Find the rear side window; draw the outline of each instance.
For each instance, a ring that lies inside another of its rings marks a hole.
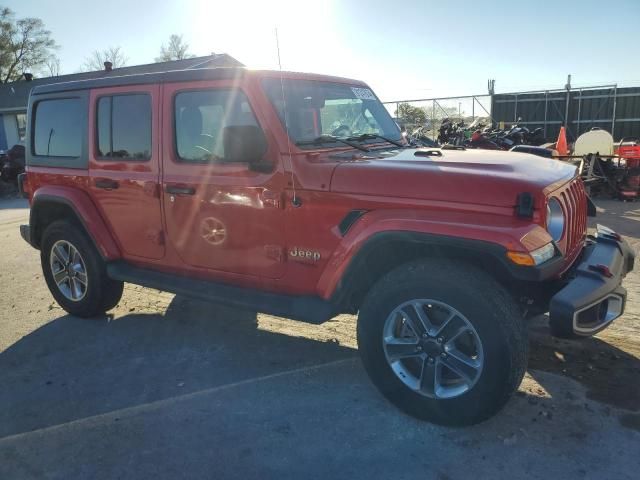
[[[99,98],[97,106],[97,153],[99,157],[111,159],[146,160],[151,157],[151,132],[152,128],[151,113],[151,97],[146,94],[128,94],[103,97]]]
[[[178,93],[175,97],[175,125],[176,147],[178,156],[181,161],[203,163],[225,161],[224,133],[225,127],[246,126],[259,126],[245,94],[239,90],[231,90],[219,89],[217,90],[189,91]]]
[[[80,157],[82,148],[83,115],[81,99],[77,98],[42,100],[37,103],[35,109],[34,134],[32,150],[36,156],[61,157]]]

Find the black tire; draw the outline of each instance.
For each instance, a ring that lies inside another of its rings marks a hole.
[[[373,382],[385,397],[406,413],[420,419],[443,425],[458,426],[475,424],[489,418],[500,410],[519,386],[525,373],[528,359],[528,338],[526,325],[520,310],[509,294],[495,279],[485,272],[472,266],[439,260],[429,260],[406,264],[388,273],[368,293],[359,312],[358,325],[358,346],[364,366]],[[405,385],[394,372],[387,360],[383,346],[383,330],[386,319],[395,308],[407,301],[421,298],[434,300],[449,305],[466,317],[473,326],[482,344],[484,363],[475,383],[468,391],[456,397],[444,399],[424,396]]]
[[[58,304],[70,314],[85,318],[95,317],[104,313],[117,305],[121,298],[123,291],[123,282],[110,279],[107,275],[105,263],[92,242],[82,228],[71,222],[65,221],[55,221],[46,228],[43,234],[41,244],[41,263],[45,279],[50,291]],[[87,286],[83,299],[75,301],[67,298],[58,287],[54,279],[50,261],[53,245],[60,240],[64,240],[74,246],[82,257],[86,268]]]

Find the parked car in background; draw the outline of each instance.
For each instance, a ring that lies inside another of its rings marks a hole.
[[[6,182],[16,182],[18,175],[24,172],[25,168],[25,148],[23,145],[17,144],[7,151],[0,151],[0,179]]]

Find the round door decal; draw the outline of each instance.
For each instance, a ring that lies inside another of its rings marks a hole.
[[[200,226],[201,237],[208,243],[212,245],[220,245],[225,241],[227,233],[225,225],[220,220],[213,217],[207,217],[202,220]]]

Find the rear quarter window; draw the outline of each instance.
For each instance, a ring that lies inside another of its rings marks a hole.
[[[37,156],[56,157],[80,157],[82,150],[83,114],[82,110],[83,106],[80,98],[57,99],[43,100],[36,103],[34,113],[33,153]]]

